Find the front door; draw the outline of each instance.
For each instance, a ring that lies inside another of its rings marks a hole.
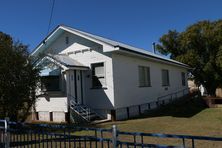
[[[68,92],[67,92],[71,100],[73,100],[78,103],[83,104],[83,71],[79,70],[70,70],[69,73],[69,77],[67,85],[68,88]]]
[[[75,96],[76,100],[75,101],[81,104],[83,104],[83,82],[82,71],[80,70],[74,70],[74,86]]]

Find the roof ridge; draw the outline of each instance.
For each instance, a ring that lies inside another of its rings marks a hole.
[[[98,41],[112,46],[115,48],[115,47],[119,47],[124,50],[124,49],[133,53],[144,55],[161,60],[176,64],[187,67],[189,67],[188,65],[172,59],[165,57],[164,56],[155,54],[145,49],[136,47],[131,45],[110,39],[99,35],[95,35],[86,31],[82,31],[81,29],[77,29],[63,24],[59,24],[56,29],[49,34],[53,34],[57,29],[67,30],[65,31],[70,31],[71,33],[75,33],[75,32],[80,34],[84,36]]]
[[[122,47],[130,50],[135,51],[138,53],[146,54],[155,58],[159,58],[163,60],[168,60],[166,61],[172,62],[183,65],[184,66],[188,66],[188,65],[172,59],[165,57],[164,56],[155,54],[145,49],[136,47],[131,45],[129,45],[125,43],[120,42],[100,36],[80,30],[67,26],[62,26],[65,27],[67,29],[69,29],[75,31],[79,33],[95,39],[101,41],[102,39],[102,42],[108,43],[114,46],[115,47]]]
[[[82,30],[82,29],[73,28],[73,27],[65,25],[61,25],[61,27],[65,27],[65,28],[73,30],[84,34],[88,34],[94,36],[105,39],[105,40],[109,40],[117,43],[123,44],[127,46],[130,46],[134,48],[138,48],[142,50],[147,51],[151,53],[153,53],[147,50],[142,48],[136,47],[135,46],[128,43],[122,42],[117,40],[102,36],[103,35],[96,35],[90,32]],[[116,46],[120,45],[118,44],[116,45],[114,46]]]

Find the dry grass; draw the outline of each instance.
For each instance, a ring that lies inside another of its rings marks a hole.
[[[167,106],[163,107],[158,110],[146,113],[142,118],[133,119],[124,121],[110,122],[96,125],[96,127],[107,128],[111,128],[112,125],[117,125],[119,130],[125,131],[136,132],[160,133],[175,134],[179,134],[205,136],[222,136],[222,108],[207,108],[203,101],[198,98],[193,99],[183,100]]]
[[[142,118],[133,119],[129,120],[105,123],[96,125],[96,127],[105,128],[111,128],[112,125],[117,125],[118,129],[122,131],[135,132],[156,133],[173,134],[186,135],[201,136],[205,136],[222,137],[222,108],[207,108],[203,100],[199,98],[186,98],[184,99],[169,105],[162,107],[158,110],[146,113]],[[222,142],[217,142],[197,141],[196,143],[198,147],[222,147]],[[178,141],[172,141],[171,143],[169,139],[165,139],[151,138],[153,139],[148,138],[144,141],[148,141],[154,143],[165,144],[178,143]],[[187,141],[187,144],[191,145],[191,141]]]

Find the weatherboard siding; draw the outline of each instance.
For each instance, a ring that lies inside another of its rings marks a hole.
[[[92,84],[91,71],[83,71],[82,76],[83,74],[83,83],[84,89],[83,102],[95,109],[112,109],[114,104],[113,78],[112,59],[112,54],[110,53],[104,53],[103,50],[108,50],[112,47],[104,44],[102,45],[83,38],[79,36],[71,34],[72,33],[65,32],[50,45],[47,50],[51,53],[58,54],[67,54],[72,58],[81,63],[85,66],[87,66],[91,69],[91,64],[103,62],[105,67],[105,71],[106,83],[105,89],[92,89]],[[69,44],[66,44],[65,39],[67,37],[69,37]],[[74,87],[72,82],[68,82],[73,86],[71,87]],[[69,78],[68,81],[70,81]]]
[[[38,112],[38,117],[40,121],[50,121],[50,112],[52,115],[52,121],[57,122],[65,122],[65,115],[68,111],[67,101],[67,97],[50,97],[49,101],[48,99],[47,101],[45,97],[39,97],[36,103],[36,112]]]
[[[37,112],[44,111],[52,112],[56,111],[65,112],[69,111],[66,109],[68,109],[67,104],[67,97],[50,97],[49,101],[48,99],[47,101],[45,97],[39,97],[36,103],[36,110]]]
[[[155,100],[159,97],[165,95],[187,88],[187,83],[186,86],[182,86],[181,72],[186,72],[187,70],[183,68],[175,66],[160,63],[147,60],[149,59],[144,59],[125,55],[118,53],[115,54],[113,54],[113,70],[114,76],[115,108],[119,108],[136,105],[147,103]],[[139,87],[138,66],[145,66],[150,68],[150,73],[151,87]],[[169,69],[169,74],[170,86],[162,86],[162,81],[161,70],[164,69]]]

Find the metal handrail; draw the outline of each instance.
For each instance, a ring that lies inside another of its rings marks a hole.
[[[91,113],[95,113],[96,115],[97,116],[101,118],[105,118],[100,114],[98,113],[94,110],[88,106],[84,104],[82,105],[84,106],[88,109],[89,109]]]
[[[183,92],[183,96],[184,95],[184,91],[187,90],[189,90],[189,88],[185,88],[185,89],[180,90],[176,92],[165,95],[158,97],[157,98],[157,99],[151,101],[141,104],[133,105],[125,107],[121,107],[123,108],[127,108],[137,106],[147,105],[152,104],[154,103],[159,104],[161,100],[162,101],[166,100],[168,99],[162,99],[160,98],[164,98],[168,96],[173,96],[175,94],[180,94],[178,93]],[[117,109],[122,109],[120,108],[119,108]],[[171,98],[172,100],[172,97]]]
[[[74,99],[70,100],[77,104],[86,111],[87,116],[88,120],[86,121],[90,121],[90,115],[91,113],[95,113],[95,115],[101,118],[105,118],[104,117],[95,111],[91,108],[84,104],[83,105],[73,100],[75,100],[75,97],[70,94],[67,95],[67,96],[72,98]],[[86,108],[85,110],[82,106],[86,107]]]
[[[175,92],[165,95],[158,97],[157,100],[158,102],[161,101],[161,98],[164,98],[168,96],[171,96],[171,99],[173,95],[176,95],[182,92],[183,92],[183,96],[184,95],[184,91],[187,90],[189,90],[189,88],[185,88],[185,89],[180,90],[176,92]]]
[[[81,111],[83,111],[86,115],[86,119],[83,115],[82,117],[88,121],[90,121],[90,116],[89,118],[90,113],[90,110],[85,109],[78,103],[73,100],[71,100],[70,103],[70,108],[77,112],[79,112],[77,113],[81,115],[80,112]],[[75,108],[72,108],[72,104],[74,107]]]

